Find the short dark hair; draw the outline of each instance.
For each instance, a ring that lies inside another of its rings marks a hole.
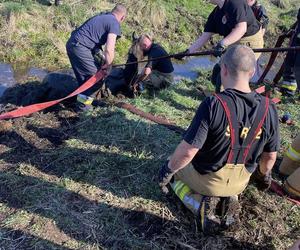
[[[126,15],[127,11],[125,6],[122,4],[116,4],[114,8],[112,9],[112,13],[117,13],[122,15]]]
[[[255,55],[252,49],[247,46],[243,45],[233,45],[228,48],[221,58],[220,65],[225,64],[229,72],[232,76],[237,76],[238,72],[248,72],[253,71],[255,70],[256,62]]]

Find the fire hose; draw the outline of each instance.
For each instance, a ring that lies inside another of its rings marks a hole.
[[[33,104],[28,106],[17,108],[17,109],[0,115],[0,120],[6,119],[10,119],[25,116],[43,110],[59,103],[67,99],[75,96],[79,94],[93,86],[97,82],[102,80],[107,74],[101,69],[93,76],[77,89],[65,97],[60,99],[41,103]],[[165,56],[153,58],[147,60],[143,60],[134,62],[130,62],[125,64],[116,64],[112,67],[119,67],[132,64],[147,62],[152,61],[169,58],[172,58],[179,55],[190,56],[200,56],[209,55],[213,54],[214,50],[207,50],[193,53],[189,53],[181,54],[183,53],[172,54]],[[265,48],[253,49],[254,52],[261,53],[279,52],[296,51],[300,51],[300,45],[295,47],[269,48]]]
[[[60,99],[55,100],[42,103],[33,104],[25,107],[21,107],[17,109],[0,115],[0,120],[9,119],[25,116],[43,110],[59,103],[67,99],[75,96],[79,94],[93,86],[97,82],[102,80],[107,74],[101,69],[93,76],[77,89],[65,97]],[[182,128],[162,117],[157,116],[144,112],[130,104],[122,102],[118,102],[114,104],[118,107],[125,109],[133,113],[152,121],[162,125],[180,134],[184,133],[185,130]],[[300,51],[300,46],[296,47],[280,48],[271,48],[253,49],[254,52],[277,52],[296,51]],[[279,195],[281,196],[285,195],[280,185],[273,180],[271,187],[272,190]],[[191,53],[186,53],[185,56],[193,56],[210,55],[214,52],[211,50],[199,52]],[[183,55],[180,53],[157,58],[153,58],[149,60],[145,60],[137,62],[127,63],[127,64],[132,64],[136,63],[152,61],[161,59],[166,58],[171,58],[177,55]],[[289,197],[286,198],[300,207],[300,201]],[[117,64],[112,67],[118,67],[126,65],[126,64]]]

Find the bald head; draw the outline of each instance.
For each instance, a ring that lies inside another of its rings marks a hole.
[[[253,74],[255,70],[256,62],[255,55],[252,49],[246,46],[242,45],[236,45],[227,49],[227,50],[221,58],[220,64],[225,66],[227,69],[230,75],[234,78],[241,74],[249,73],[249,76]]]
[[[125,19],[127,12],[126,8],[125,6],[121,4],[118,4],[113,8],[112,13],[113,14],[117,17],[118,21],[121,22]]]

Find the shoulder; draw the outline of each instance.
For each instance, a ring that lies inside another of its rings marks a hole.
[[[223,93],[218,93],[216,97],[216,94],[210,96],[205,98],[201,104],[200,107],[203,106],[203,108],[209,109],[211,111],[219,109],[221,107],[220,103],[221,104],[218,97],[222,96],[225,94]]]
[[[149,52],[149,54],[157,53],[162,54],[160,53],[164,54],[166,53],[165,49],[159,44],[157,43],[153,43]]]
[[[227,11],[237,10],[242,9],[248,8],[249,7],[250,8],[248,4],[247,5],[246,1],[236,0],[228,0],[227,4],[226,2],[226,7]]]
[[[210,14],[210,16],[214,16],[216,14],[220,11],[220,9],[217,5]]]

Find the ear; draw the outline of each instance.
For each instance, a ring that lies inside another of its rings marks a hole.
[[[225,75],[225,77],[228,73],[228,70],[225,64],[223,62],[221,65],[221,73],[220,71],[221,75]]]
[[[252,72],[251,70],[249,73],[249,78],[250,76],[249,80],[250,79],[255,75],[256,69],[255,67]]]

